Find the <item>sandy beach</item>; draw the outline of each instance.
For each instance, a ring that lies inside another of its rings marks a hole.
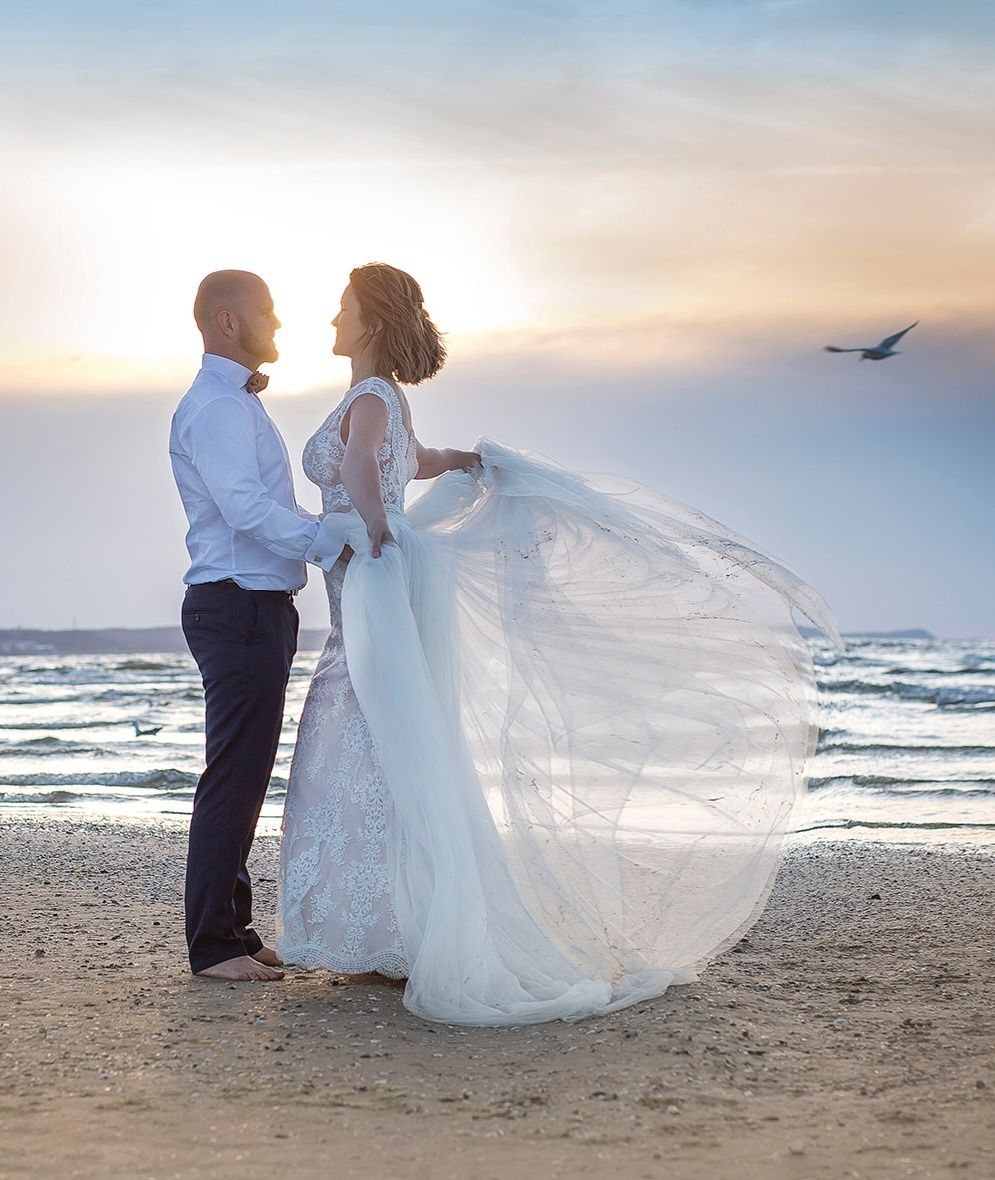
[[[283,984],[234,986],[194,979],[187,974],[180,926],[185,834],[174,825],[7,818],[0,819],[0,870],[4,917],[2,956],[2,1178],[263,1176],[280,1170],[301,1177],[718,1177],[757,1178],[987,1176],[995,1167],[992,1136],[995,1034],[988,985],[993,973],[992,892],[995,858],[981,850],[837,843],[795,847],[787,858],[766,913],[744,942],[715,962],[700,982],[608,1019],[507,1030],[466,1030],[424,1023],[403,1010],[399,990],[376,980],[293,970]],[[270,938],[277,840],[262,835],[254,852],[258,928]]]

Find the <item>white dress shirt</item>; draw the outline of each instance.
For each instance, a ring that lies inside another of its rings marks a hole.
[[[329,571],[344,547],[342,521],[319,521],[296,504],[290,460],[284,440],[258,397],[243,388],[252,371],[236,362],[213,354],[204,354],[201,370],[173,414],[169,447],[173,472],[189,523],[186,541],[191,563],[183,581],[194,584],[231,578],[243,588],[257,590],[298,590],[307,582],[306,561]]]

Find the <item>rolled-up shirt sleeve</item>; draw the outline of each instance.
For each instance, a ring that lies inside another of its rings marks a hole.
[[[255,427],[249,415],[234,397],[219,397],[207,403],[189,420],[181,434],[181,442],[225,521],[231,529],[248,536],[280,556],[305,560],[329,570],[341,552],[342,544],[333,552],[337,530],[301,517],[296,509],[285,507],[272,498],[260,476],[256,446]]]

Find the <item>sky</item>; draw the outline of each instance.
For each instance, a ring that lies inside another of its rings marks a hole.
[[[452,356],[441,377],[410,392],[416,429],[425,445],[469,447],[482,435],[539,451],[569,466],[628,475],[704,510],[783,558],[825,595],[845,630],[926,627],[944,636],[995,636],[993,319],[995,315],[995,10],[979,0],[921,4],[884,0],[419,2],[155,3],[118,2],[13,4],[0,0],[6,59],[0,83],[0,142],[6,169],[0,204],[0,500],[7,574],[0,582],[0,627],[149,626],[176,623],[185,567],[184,523],[165,452],[170,413],[199,366],[191,303],[201,275],[223,266],[257,270],[269,282],[283,326],[266,402],[295,456],[350,383],[347,362],[330,355],[330,321],[351,266],[379,258],[414,273]],[[899,356],[878,364],[822,352],[823,344],[870,344],[916,320]],[[301,599],[304,625],[321,626],[326,612],[318,576]],[[319,505],[297,464],[298,499]]]

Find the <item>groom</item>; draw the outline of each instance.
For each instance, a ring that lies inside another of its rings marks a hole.
[[[288,680],[297,642],[298,616],[292,598],[307,581],[306,561],[329,571],[342,550],[342,539],[296,505],[288,449],[259,397],[269,380],[257,368],[279,358],[273,337],[280,326],[267,285],[258,276],[241,270],[208,274],[199,287],[193,312],[205,346],[202,367],[174,413],[170,437],[171,466],[189,523],[186,541],[191,563],[182,610],[183,632],[202,675],[206,704],[206,766],[196,790],[190,828],[185,897],[187,941],[192,972],[215,979],[268,981],[282,979],[281,961],[252,928],[251,885],[246,863],[277,752]]]

